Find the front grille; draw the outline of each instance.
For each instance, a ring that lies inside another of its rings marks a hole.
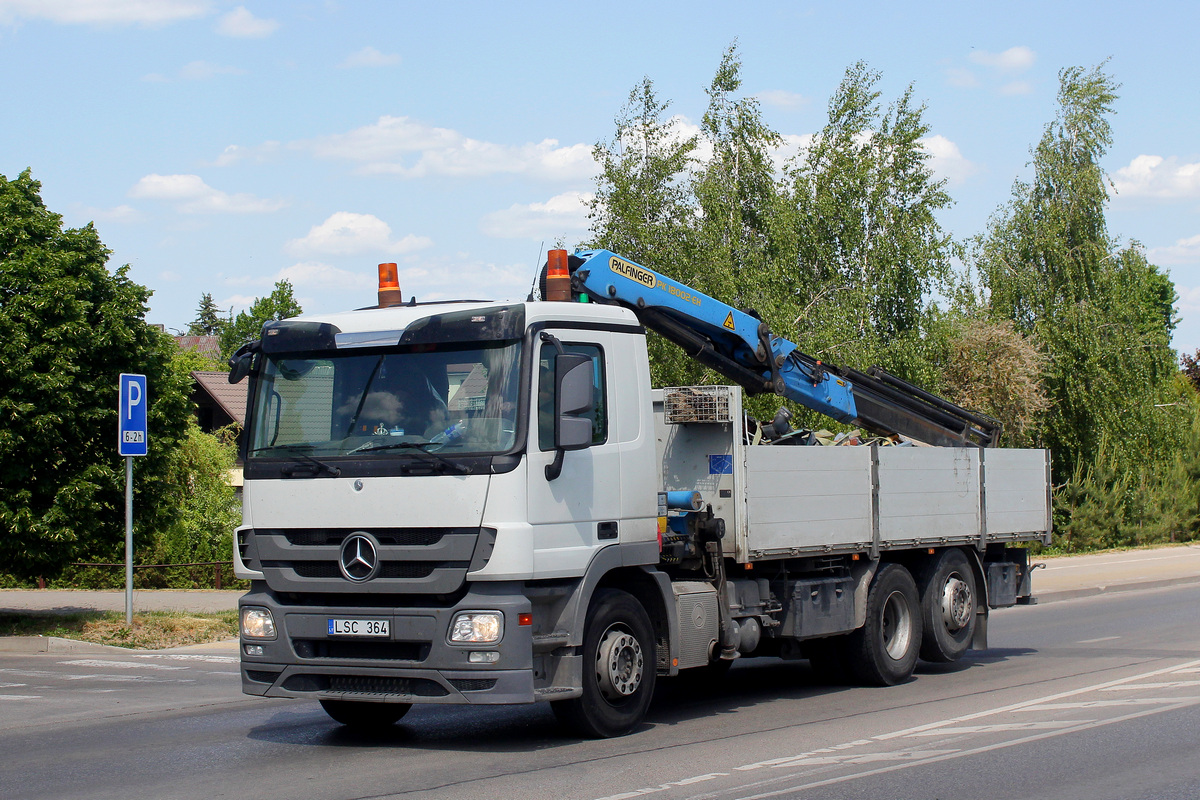
[[[497,679],[450,679],[449,682],[454,688],[461,692],[486,691],[492,689],[497,684]]]
[[[258,529],[253,531],[251,553],[256,557],[268,585],[277,593],[324,594],[450,595],[461,591],[468,570],[485,565],[494,543],[494,530],[479,528],[371,528],[363,529],[377,541],[378,571],[362,585],[346,580],[339,565],[341,546],[356,528]]]
[[[438,543],[448,533],[478,533],[475,529],[415,528],[413,529],[393,529],[371,530],[372,535],[382,544],[404,546],[430,546]],[[307,530],[288,530],[283,532],[290,545],[309,547],[318,546],[338,546],[351,531],[341,530],[311,529]]]
[[[430,644],[426,642],[379,642],[316,640],[293,640],[293,648],[299,658],[306,659],[343,659],[386,660],[419,662],[427,659],[430,649]]]
[[[322,675],[292,675],[284,681],[283,688],[288,691],[309,692],[338,692],[352,694],[384,696],[402,695],[424,697],[444,697],[450,693],[434,680],[415,678],[402,678],[378,676]]]
[[[468,562],[448,562],[444,563],[428,562],[407,563],[403,562],[384,562],[374,578],[418,579],[427,577],[439,569],[466,569]],[[291,566],[299,577],[329,579],[342,577],[338,562],[308,561],[306,562],[294,562]],[[271,563],[264,566],[276,567],[281,565],[275,563]]]

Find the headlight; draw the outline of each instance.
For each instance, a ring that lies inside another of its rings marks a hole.
[[[503,615],[499,612],[490,611],[486,612],[473,611],[460,613],[455,616],[450,626],[449,639],[450,643],[473,644],[482,644],[499,642],[503,635]]]
[[[268,608],[248,606],[241,609],[240,624],[242,635],[247,638],[262,639],[274,639],[276,635],[276,627],[271,612]]]

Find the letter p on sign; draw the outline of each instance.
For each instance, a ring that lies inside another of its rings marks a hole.
[[[144,375],[122,373],[119,378],[119,416],[118,449],[120,456],[146,456],[148,442],[147,431],[147,410],[148,400],[146,388],[146,379]]]

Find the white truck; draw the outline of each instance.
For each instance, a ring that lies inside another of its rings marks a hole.
[[[266,323],[261,338],[231,358],[231,382],[249,377],[242,526],[236,531],[235,572],[252,586],[240,602],[241,685],[248,695],[317,699],[336,722],[365,728],[392,724],[417,703],[508,704],[549,701],[559,719],[582,736],[613,737],[634,730],[646,715],[657,677],[693,670],[719,671],[739,657],[807,658],[815,668],[883,686],[909,679],[919,658],[947,663],[986,643],[988,610],[1031,599],[1030,571],[1021,542],[1050,541],[1049,453],[995,448],[998,425],[878,371],[867,375],[814,362],[746,314],[608,251],[550,252],[543,301],[401,303],[392,265],[382,265],[379,307]],[[883,435],[859,446],[812,446],[814,436],[789,430],[785,412],[764,425],[743,414],[742,392],[778,394]],[[661,332],[738,385],[651,389],[645,329]]]

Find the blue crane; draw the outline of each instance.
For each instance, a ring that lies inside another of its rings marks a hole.
[[[584,294],[593,302],[616,304],[632,309],[642,324],[683,348],[688,355],[742,386],[749,395],[772,392],[837,420],[885,435],[900,434],[933,446],[994,446],[1002,429],[998,421],[955,405],[874,366],[867,373],[826,364],[799,351],[796,344],[771,332],[768,325],[751,312],[740,310],[607,250],[579,250],[568,258],[572,292]]]

